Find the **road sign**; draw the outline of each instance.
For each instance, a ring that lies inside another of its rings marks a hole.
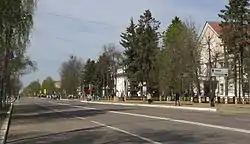
[[[227,77],[228,75],[228,69],[226,68],[212,68],[211,71],[211,75],[214,76],[223,77]]]
[[[46,88],[45,90],[44,88],[43,93],[46,94],[47,92]]]

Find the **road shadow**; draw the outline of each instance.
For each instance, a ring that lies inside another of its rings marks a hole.
[[[108,129],[102,126],[97,126],[95,127],[87,128],[83,129],[79,129],[68,131],[58,133],[54,133],[36,136],[32,137],[28,137],[29,133],[25,134],[27,135],[22,135],[22,136],[27,138],[13,139],[8,141],[7,143],[10,144],[33,144],[37,143],[42,144],[40,143],[47,144],[81,144],[85,143],[92,144],[98,143],[99,144],[120,144],[118,143],[137,144],[135,143],[141,144],[146,143],[146,142],[138,138],[127,135],[122,133],[111,131]]]
[[[9,144],[33,144],[37,143],[42,144],[40,143],[47,144],[70,144],[68,143],[77,144],[84,144],[82,143],[94,144],[98,143],[99,144],[145,144],[150,142],[141,139],[135,136],[133,136],[120,132],[115,131],[109,129],[104,126],[98,126],[94,127],[81,129],[77,129],[58,133],[45,134],[41,134],[37,136],[29,137],[30,132],[22,136],[23,138],[12,139],[7,142]],[[143,128],[135,132],[138,135],[147,138],[160,143],[177,144],[193,144],[212,143],[214,144],[221,143],[221,141],[217,141],[215,140],[221,136],[217,133],[211,134],[197,134],[192,131],[186,131],[166,130],[162,130],[158,131],[151,129],[143,129]]]
[[[60,119],[68,119],[78,117],[86,118],[87,117],[93,117],[93,116],[105,114],[110,111],[120,111],[133,110],[131,109],[113,109],[115,108],[109,109],[110,108],[100,110],[90,109],[73,108],[68,106],[57,106],[59,105],[53,106],[49,106],[45,108],[44,107],[40,107],[42,110],[36,107],[33,111],[29,109],[27,113],[25,113],[26,108],[27,110],[28,105],[23,105],[25,106],[19,106],[15,112],[15,113],[12,117],[12,124],[15,125],[23,124],[30,123],[28,124],[35,123],[41,123],[55,120]],[[61,111],[57,111],[53,110],[54,109],[58,110],[59,109]],[[18,108],[20,107],[25,107],[23,108]]]
[[[34,104],[24,104],[20,105],[14,105],[13,114],[13,115],[18,114],[25,114],[32,113],[36,112],[36,113],[49,111],[49,109],[44,107],[38,106]]]
[[[136,132],[136,133],[140,135],[141,136],[155,140],[158,142],[162,143],[179,144],[201,144],[204,142],[209,144],[212,139],[220,137],[220,135],[216,133],[200,133],[198,134],[191,130],[190,131],[186,130],[163,130],[159,131],[151,129],[143,129],[143,128]],[[212,142],[211,143],[215,144],[216,144],[216,141]]]

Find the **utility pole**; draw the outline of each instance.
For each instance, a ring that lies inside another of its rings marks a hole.
[[[209,69],[208,67],[209,75],[209,91],[210,103],[210,107],[214,107],[215,106],[214,101],[214,95],[212,83],[212,70],[211,72],[212,68],[211,53],[211,38],[212,37],[208,36],[207,43],[208,47],[209,59]]]
[[[225,68],[229,68],[228,65],[229,65],[228,60],[228,53],[227,48],[224,44],[223,48],[224,52],[224,57],[225,61],[224,59],[225,65],[224,66]],[[228,81],[229,77],[228,79],[229,75],[228,77],[225,77],[225,96],[228,97]]]
[[[183,81],[184,73],[181,73],[181,96],[183,93]]]
[[[109,83],[108,81],[109,79],[109,67],[108,70],[106,74],[106,93],[108,100],[110,100],[109,93],[109,85],[108,87]]]

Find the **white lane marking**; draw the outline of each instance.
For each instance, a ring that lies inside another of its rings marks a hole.
[[[134,113],[130,113],[115,111],[108,111],[108,112],[116,114],[127,115],[133,116],[142,117],[153,119],[163,120],[168,121],[180,123],[187,124],[195,125],[200,126],[206,127],[219,129],[231,131],[236,132],[238,132],[250,134],[250,130],[245,129],[235,128],[231,127],[223,126],[216,125],[203,123],[190,121],[185,120],[181,120],[175,119],[164,117],[154,116],[139,114]],[[81,106],[77,106],[78,108],[82,107],[84,109],[96,109],[98,108],[85,107]],[[101,110],[100,108],[99,110]]]
[[[96,110],[96,108],[87,107],[77,106],[71,106],[73,107],[85,109],[90,110]]]
[[[244,118],[234,118],[237,120],[246,122],[250,122],[250,119]]]
[[[69,105],[71,104],[61,103],[49,101],[48,102],[48,103],[60,105]]]
[[[81,108],[89,110],[95,110],[96,108],[87,107],[79,106],[75,106],[68,104],[64,103],[50,102],[48,103],[60,105],[65,105],[77,108]]]
[[[223,126],[216,125],[203,123],[190,121],[185,120],[171,119],[173,118],[162,117],[146,115],[133,113],[129,113],[116,111],[109,111],[107,112],[118,114],[134,116],[141,117],[149,118],[154,119],[158,119],[168,121],[180,123],[187,124],[195,125],[200,126],[206,127],[219,129],[231,131],[236,132],[238,132],[250,134],[250,130],[245,129],[235,128],[231,127]],[[84,109],[98,109],[96,108],[87,107],[81,106],[72,106],[75,107],[81,108],[80,107]],[[100,108],[99,110],[101,110]]]
[[[116,131],[121,132],[126,134],[140,139],[148,142],[154,144],[163,144],[158,142],[152,140],[145,137],[140,136],[133,133],[131,133],[127,131],[120,129],[119,128],[110,126],[103,123],[102,123],[95,121],[89,121],[91,122],[101,126],[103,126]],[[53,111],[61,113],[65,111],[63,111],[51,108],[45,107],[52,110],[53,110]],[[93,108],[78,106],[72,106],[75,107],[87,109],[95,109],[97,108]],[[74,118],[80,119],[82,120],[86,120],[86,118],[82,117],[74,116]],[[36,103],[38,105],[42,107],[44,107],[46,106],[40,105]],[[58,103],[53,103],[56,104]],[[51,104],[53,104],[52,102]]]
[[[133,133],[120,129],[119,128],[110,126],[103,123],[102,123],[95,121],[90,121],[98,125],[103,126],[116,131],[121,132],[126,134],[140,139],[148,142],[154,144],[162,144],[162,143],[154,141],[148,138],[140,136],[141,135],[137,135]]]
[[[223,126],[208,124],[197,122],[188,121],[184,120],[180,120],[164,117],[153,116],[138,114],[134,113],[130,113],[114,111],[108,111],[111,113],[126,115],[141,117],[144,117],[154,119],[158,119],[168,121],[176,122],[181,123],[194,125],[206,127],[219,129],[231,131],[245,133],[250,134],[250,130],[244,129],[235,128]]]

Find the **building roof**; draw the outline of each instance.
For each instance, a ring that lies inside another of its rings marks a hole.
[[[222,33],[222,27],[220,26],[220,22],[210,21],[206,21],[206,22],[201,31],[199,38],[200,40],[204,35],[207,27],[208,29],[208,27],[211,28],[214,33],[219,37]]]
[[[222,27],[220,26],[220,22],[215,22],[209,21],[207,22],[210,27],[219,35],[223,34],[222,33]]]

